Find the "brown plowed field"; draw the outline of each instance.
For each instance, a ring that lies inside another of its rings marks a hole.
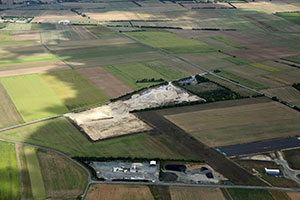
[[[86,197],[86,200],[120,200],[122,199],[127,200],[154,200],[149,188],[147,186],[131,185],[115,185],[103,184],[100,184],[96,185],[92,185],[90,188]]]
[[[90,40],[97,39],[97,37],[90,32],[84,27],[82,26],[72,26],[73,30],[77,33],[82,40]]]
[[[172,199],[173,200],[194,200],[198,199],[205,200],[226,200],[226,199],[223,195],[220,189],[216,188],[200,188],[202,189],[195,187],[184,187],[172,186],[171,188],[170,186],[170,191]]]
[[[105,70],[101,68],[86,68],[78,69],[79,72],[86,78],[90,81],[108,97],[111,98],[115,98],[121,96],[125,94],[133,91],[133,89],[131,88],[126,84],[122,81]]]

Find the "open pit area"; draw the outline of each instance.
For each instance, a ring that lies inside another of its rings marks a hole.
[[[167,105],[178,104],[185,102],[201,101],[205,101],[205,100],[190,94],[183,90],[170,84],[161,86],[149,89],[138,94],[134,94],[127,100],[121,100],[82,112],[66,114],[65,116],[70,119],[87,134],[90,139],[94,141],[136,133],[148,131],[152,129],[151,127],[139,119],[129,111],[142,110],[148,108],[154,108]]]

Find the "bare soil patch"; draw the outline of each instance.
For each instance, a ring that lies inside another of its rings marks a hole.
[[[115,98],[121,96],[125,94],[134,91],[129,86],[122,81],[105,70],[101,68],[83,68],[78,70],[80,73],[90,81],[98,88],[108,97],[111,98]]]
[[[125,20],[138,20],[142,19],[134,12],[124,11],[111,11],[107,12],[100,13],[92,12],[86,12],[84,13],[92,19],[98,21],[108,21]]]
[[[62,20],[67,20],[74,21],[74,20],[78,21],[82,20],[82,17],[68,10],[44,10],[40,12],[40,14],[33,19],[32,22],[56,22]]]
[[[298,192],[287,192],[287,194],[290,198],[292,200],[299,200],[300,198],[300,193]]]
[[[194,187],[183,187],[173,186],[171,187],[170,188],[170,195],[171,193],[172,200],[193,200],[197,199],[206,200],[226,200],[226,199],[223,195],[220,189],[212,188],[201,188],[201,189]]]

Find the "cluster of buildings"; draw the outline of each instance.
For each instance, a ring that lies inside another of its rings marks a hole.
[[[4,18],[0,17],[0,23],[27,23],[30,21],[28,19],[24,18],[23,20],[11,18]]]

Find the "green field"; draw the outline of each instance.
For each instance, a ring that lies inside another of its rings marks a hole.
[[[162,64],[158,62],[150,62],[146,63],[133,63],[123,64],[111,66],[104,66],[103,68],[117,77],[126,83],[132,88],[136,90],[141,88],[150,86],[151,85],[158,84],[153,82],[149,83],[136,83],[137,80],[147,79],[156,78],[154,79],[159,79],[161,78],[167,81],[168,81],[184,77],[185,76],[181,73],[174,70],[170,67]]]
[[[274,200],[272,196],[267,190],[249,189],[234,189],[230,188],[226,190],[230,193],[230,194],[233,200]]]
[[[283,18],[296,24],[300,25],[300,12],[290,12],[288,13],[281,12],[274,14]]]
[[[11,31],[0,31],[0,42],[5,41],[10,41],[12,39],[12,35]]]
[[[40,24],[36,24],[32,23],[31,26],[31,30],[56,30],[56,28],[55,24],[45,23]]]
[[[222,70],[221,72],[217,73],[219,75],[230,80],[232,80],[239,83],[247,86],[254,89],[262,89],[266,87],[262,85],[251,80],[249,80],[240,76],[237,75],[230,72],[229,72]]]
[[[239,65],[249,64],[250,63],[245,60],[241,58],[233,57],[226,57],[228,58],[223,58],[226,60],[234,64]]]
[[[70,123],[65,118],[59,118],[52,120],[42,122],[0,133],[0,138],[26,142],[56,149],[66,153],[71,156],[79,156],[116,157],[141,157],[154,158],[158,157],[165,158],[181,158],[191,159],[197,157],[186,149],[188,148],[177,143],[167,136],[151,136],[147,134],[139,134],[115,139],[92,143]]]
[[[216,36],[212,38],[214,39],[225,44],[229,46],[231,46],[238,49],[250,49],[246,47],[241,45],[238,43],[225,37],[221,36]]]
[[[0,128],[11,126],[17,124],[22,123],[23,121],[22,117],[21,117],[11,99],[4,88],[0,82],[0,103],[1,101],[0,108]]]
[[[30,44],[34,44],[38,42],[34,40],[27,40],[25,41],[0,41],[0,46],[14,46],[21,45]]]
[[[37,149],[29,146],[25,146],[24,148],[24,152],[26,157],[27,165],[28,172],[29,172],[32,190],[32,194],[34,199],[45,199],[46,197],[45,188],[42,175],[41,172],[41,170],[39,162],[37,155]]]
[[[187,53],[194,53],[213,52],[216,50],[206,44],[197,40],[183,38],[175,34],[168,32],[164,32],[146,31],[144,32],[130,32],[126,33],[126,35],[151,46],[162,49],[169,52],[170,53],[180,54]]]
[[[66,70],[62,71],[52,72],[41,74],[39,76],[57,96],[64,104],[70,111],[72,111],[88,107],[106,102],[109,100],[105,95],[90,82],[86,79],[79,73],[73,70]]]
[[[5,59],[1,59],[0,62],[0,66],[3,65],[16,64],[29,63],[36,62],[49,61],[58,60],[58,57],[54,55],[48,55],[46,56],[30,57],[21,58]]]
[[[48,198],[65,198],[76,197],[81,194],[85,187],[87,183],[87,178],[88,180],[87,174],[84,170],[77,165],[70,161],[53,152],[50,152],[39,149],[37,154],[39,159],[41,171],[42,172],[44,184],[46,189],[46,193]]]
[[[38,75],[25,75],[23,76],[18,76],[1,78],[0,80],[9,95],[16,106],[17,109],[23,118],[25,122],[27,122],[44,118],[68,112],[67,108],[62,104],[56,96],[39,77]]]
[[[289,61],[300,64],[300,55],[296,56],[294,56],[282,58],[281,59]]]
[[[0,142],[0,180],[1,184],[0,191],[0,199],[2,200],[15,199],[19,199],[19,185],[18,168],[16,159],[16,155],[15,146],[12,144],[7,143],[3,142]]]

